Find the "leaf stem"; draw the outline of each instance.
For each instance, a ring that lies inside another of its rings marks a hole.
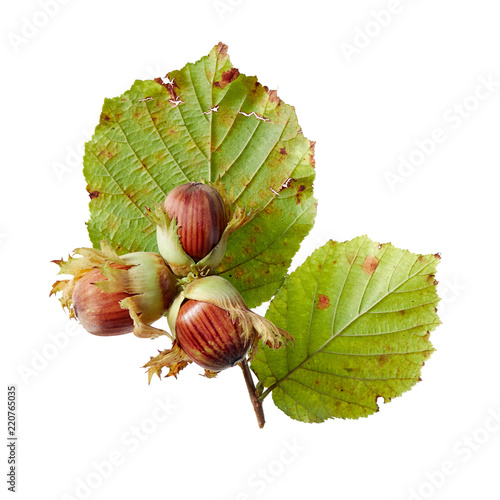
[[[247,359],[245,359],[238,364],[242,369],[244,377],[247,387],[248,391],[258,422],[259,428],[263,428],[265,424],[265,419],[263,410],[262,403],[259,399],[256,393],[256,389],[254,383]]]
[[[278,384],[276,383],[266,389],[258,398],[258,399],[261,403],[272,391],[276,386]]]

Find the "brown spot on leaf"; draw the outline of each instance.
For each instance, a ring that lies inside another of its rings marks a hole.
[[[162,99],[160,100],[156,99],[153,104],[153,105],[156,109],[156,111],[163,109],[166,105],[164,100]],[[171,100],[168,101],[171,102]]]
[[[238,69],[233,67],[222,74],[221,79],[220,81],[215,81],[214,84],[215,87],[223,89],[224,88],[230,83],[234,81],[239,75],[240,74]]]
[[[286,149],[282,147],[281,149],[280,147],[280,153],[283,155],[287,155],[287,153]]]
[[[330,298],[325,295],[320,294],[317,306],[318,309],[322,310],[327,309],[330,305]]]
[[[165,83],[161,77],[156,77],[158,78],[154,78],[154,81],[159,84],[165,87],[166,88],[167,88],[167,84]]]
[[[375,270],[377,267],[379,262],[377,258],[372,255],[367,255],[362,265],[362,270],[366,273],[370,275],[372,275]]]
[[[89,195],[90,199],[94,199],[98,197],[100,194],[100,192],[98,191],[91,191],[93,192],[89,192]]]
[[[436,253],[435,255],[434,253],[434,257],[437,259],[441,260],[441,255],[440,253]]]
[[[283,191],[283,190],[288,188],[291,184],[292,182],[296,182],[296,179],[292,178],[288,178],[282,185],[279,190],[279,192]]]
[[[297,188],[297,192],[296,196],[297,200],[297,204],[300,204],[301,202],[301,197],[303,193],[304,190],[305,192],[306,186],[304,185],[299,185]]]
[[[155,78],[154,81],[165,88],[168,91],[170,103],[174,106],[179,99],[177,94],[175,90],[175,87],[179,88],[175,81],[165,81],[161,78]],[[163,107],[163,101],[159,101],[157,100],[154,104],[158,107]],[[170,80],[168,73],[165,77]]]
[[[235,273],[236,277],[241,277],[244,273],[244,271],[240,268],[238,268]]]
[[[377,363],[378,361],[379,366],[383,366],[389,361],[389,357],[385,354],[381,355],[380,354],[377,358]]]
[[[169,97],[169,101],[174,108],[180,101],[178,96],[174,88],[179,88],[174,79],[170,82],[166,82],[161,78],[155,78],[155,82],[163,86],[168,91]],[[168,73],[165,78],[170,79]]]
[[[228,46],[225,44],[221,42],[219,42],[217,46],[217,54],[221,55],[223,56],[227,54]]]
[[[113,157],[113,153],[112,153],[109,151],[105,150],[101,150],[99,154],[101,156],[108,158],[108,159]]]
[[[277,94],[277,92],[276,90],[273,90],[269,91],[269,100],[272,104],[273,103],[275,102],[279,104],[281,100],[280,99]]]
[[[310,164],[314,169],[315,167],[315,156],[314,158],[315,152],[315,146],[316,142],[314,141],[310,141],[310,145],[311,151],[309,154],[309,160]]]

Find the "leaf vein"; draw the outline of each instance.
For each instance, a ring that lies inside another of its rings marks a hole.
[[[189,181],[189,179],[180,165],[165,142],[164,139],[160,133],[154,121],[152,116],[151,111],[148,105],[148,102],[146,102],[146,108],[152,124],[165,149],[166,149],[170,156],[172,158],[176,165],[187,181]]]
[[[138,211],[142,214],[142,210],[139,207],[131,198],[127,197],[125,191],[115,178],[112,176],[110,172],[106,166],[98,157],[95,153],[91,147],[90,150],[92,154],[99,164],[103,165],[102,166],[109,176],[117,186],[123,193],[127,198],[132,205],[135,206]]]
[[[307,207],[307,209],[299,214],[287,227],[280,236],[276,238],[272,241],[264,248],[256,254],[248,258],[244,261],[238,263],[229,268],[226,269],[218,275],[222,275],[232,270],[242,266],[252,260],[257,256],[262,254],[283,237],[290,229],[294,225],[298,219],[304,215],[309,211],[314,208],[313,203]]]

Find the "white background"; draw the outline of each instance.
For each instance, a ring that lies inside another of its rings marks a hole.
[[[391,500],[499,498],[500,426],[498,292],[499,271],[498,204],[500,109],[500,7],[495,0],[377,0],[339,1],[201,0],[189,2],[144,1],[51,1],[50,16],[43,13],[42,0],[23,0],[2,6],[2,109],[0,122],[2,142],[0,245],[1,262],[2,390],[6,401],[6,385],[18,385],[18,499],[200,498],[214,500],[329,498]],[[81,168],[81,147],[97,123],[104,98],[120,95],[136,80],[161,76],[207,54],[220,40],[229,45],[231,60],[240,71],[277,90],[284,101],[294,105],[305,135],[316,142],[316,195],[319,201],[317,224],[294,262],[294,267],[328,238],[343,241],[362,234],[415,252],[443,254],[439,270],[442,325],[430,336],[437,349],[422,371],[422,383],[369,418],[356,421],[332,420],[316,425],[293,422],[266,399],[266,429],[258,430],[240,370],[228,370],[212,381],[199,376],[201,369],[191,365],[177,380],[154,380],[148,387],[142,364],[168,343],[125,336],[104,339],[90,335],[65,317],[57,300],[47,297],[58,268],[49,262],[89,243],[84,222],[88,219],[88,200]],[[397,172],[401,157],[417,159],[418,166]],[[427,143],[429,155],[418,155],[416,141]],[[430,144],[435,129],[442,129],[440,144]],[[392,190],[387,178],[388,171],[400,176]],[[6,472],[7,448],[2,447],[2,470]],[[172,408],[167,417],[162,405],[168,399]],[[490,80],[490,91],[480,82]]]

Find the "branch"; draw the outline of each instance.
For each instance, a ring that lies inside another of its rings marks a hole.
[[[244,377],[247,387],[248,391],[258,422],[259,428],[263,428],[265,424],[265,419],[261,400],[260,402],[256,392],[256,390],[248,363],[247,358],[239,363],[239,365],[242,369]]]

